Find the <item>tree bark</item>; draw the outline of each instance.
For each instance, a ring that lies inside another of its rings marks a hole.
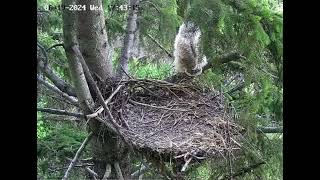
[[[94,6],[95,7],[102,7],[102,0],[78,0],[77,5],[85,5],[87,10],[77,12],[78,16],[77,23],[77,30],[80,49],[84,58],[87,63],[89,67],[90,71],[95,72],[95,75],[97,75],[104,81],[109,79],[113,76],[112,69],[112,64],[110,59],[108,59],[108,51],[109,47],[106,29],[104,14],[103,10],[90,10],[90,7]]]
[[[124,44],[122,50],[119,67],[118,66],[117,73],[119,79],[124,78],[126,73],[128,74],[128,64],[130,56],[130,51],[133,45],[134,37],[135,32],[137,28],[137,22],[138,10],[135,8],[132,7],[137,7],[139,4],[139,0],[130,0],[130,7],[129,15],[127,21],[127,28],[126,35],[124,39]]]

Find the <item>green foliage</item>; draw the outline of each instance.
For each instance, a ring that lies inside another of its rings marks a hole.
[[[37,144],[37,150],[38,164],[37,162],[38,175],[45,179],[60,179],[63,175],[65,169],[60,168],[67,166],[66,156],[67,157],[72,159],[74,155],[87,135],[86,131],[80,127],[80,128],[68,123],[57,123],[47,122],[47,128],[50,131],[47,131],[46,136],[38,139]],[[81,171],[77,170],[77,172],[71,174],[71,179],[83,179],[85,174]],[[82,154],[82,158],[83,157],[89,156],[90,152],[86,148]]]
[[[49,130],[47,126],[42,119],[42,114],[39,112],[37,112],[37,139],[44,139],[46,136],[47,138],[47,136],[49,132]]]
[[[129,70],[130,74],[131,74],[138,78],[160,79],[164,79],[172,74],[171,71],[172,67],[171,65],[166,63],[156,64],[144,64],[140,63],[137,59],[134,59],[130,61],[129,66]]]

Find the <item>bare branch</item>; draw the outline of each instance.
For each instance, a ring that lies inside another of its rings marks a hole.
[[[40,70],[44,72],[45,76],[49,78],[56,87],[63,92],[69,95],[70,96],[76,97],[76,94],[73,87],[69,84],[67,83],[57,75],[56,75],[48,64],[46,67],[42,61],[39,61],[38,63]]]
[[[56,87],[50,84],[38,76],[37,75],[37,80],[46,87],[50,90],[56,93],[66,99],[75,106],[77,107],[79,106],[78,103],[77,99],[73,97],[71,97],[65,93],[61,91]]]
[[[65,110],[54,109],[48,108],[37,108],[37,111],[43,112],[51,114],[63,115],[67,116],[71,116],[79,118],[83,118],[85,117],[84,114],[80,113],[69,112]]]
[[[114,95],[118,93],[118,92],[121,88],[122,86],[123,88],[123,85],[119,85],[116,89],[109,97],[104,103],[107,105],[111,100],[114,96]],[[92,118],[98,116],[99,113],[100,115],[101,111],[102,113],[104,109],[102,106],[98,108],[95,113],[94,113],[87,115],[88,118]]]
[[[193,157],[190,157],[185,163],[182,168],[181,171],[181,172],[185,172],[187,168]]]
[[[116,171],[117,176],[119,180],[124,180],[120,166],[118,162],[115,162],[114,165],[114,167]]]
[[[148,37],[156,44],[164,51],[165,51],[166,54],[171,58],[173,58],[173,55],[167,50],[153,37],[149,34],[146,34],[147,36]]]
[[[258,127],[257,129],[257,133],[283,133],[283,127]]]
[[[131,174],[131,178],[135,178],[138,177],[143,174],[149,170],[149,168],[143,165],[142,166],[139,170],[138,170]]]
[[[94,177],[98,177],[98,174],[92,170],[88,167],[85,167],[85,168],[89,173],[90,174]]]
[[[109,164],[106,165],[106,170],[104,175],[103,178],[104,179],[110,178],[109,177],[111,173],[111,165]]]
[[[69,174],[71,170],[74,166],[81,154],[83,150],[88,143],[91,138],[92,138],[93,134],[94,133],[90,132],[86,139],[85,139],[76,153],[73,159],[69,165],[69,166],[64,175],[62,179],[63,180],[67,180]]]

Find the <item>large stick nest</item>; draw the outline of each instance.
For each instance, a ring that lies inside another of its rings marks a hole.
[[[223,156],[227,152],[233,152],[240,149],[240,143],[236,141],[243,130],[239,125],[235,124],[228,112],[221,94],[216,91],[201,89],[194,85],[179,83],[181,84],[175,84],[164,81],[154,80],[129,80],[122,83],[122,90],[120,90],[109,104],[110,110],[117,121],[121,126],[120,131],[124,138],[133,145],[134,148],[142,151],[151,152],[177,158],[186,156],[187,154],[200,159],[207,157],[214,157]]]

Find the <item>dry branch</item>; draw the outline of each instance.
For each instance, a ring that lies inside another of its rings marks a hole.
[[[119,85],[116,89],[109,97],[104,103],[107,105],[112,99],[115,95],[116,94],[117,94],[123,85]],[[88,118],[92,118],[98,116],[99,113],[100,115],[101,111],[102,113],[104,109],[102,106],[98,108],[95,113],[94,113],[87,115]]]
[[[143,106],[151,107],[152,108],[163,109],[173,111],[177,111],[186,112],[189,110],[181,109],[176,109],[164,107],[151,105],[143,103],[137,102],[133,100],[129,99],[129,103],[130,101],[131,103]]]
[[[50,66],[48,65],[45,66],[43,62],[41,61],[39,61],[38,64],[39,67],[42,72],[44,72],[45,76],[49,78],[56,87],[61,91],[69,95],[70,96],[76,97],[76,94],[74,89],[71,85],[67,83],[57,75],[54,72]]]
[[[111,173],[111,165],[109,164],[106,165],[106,170],[104,176],[103,175],[103,180],[107,180],[107,177],[108,179]]]
[[[70,163],[68,168],[65,173],[62,179],[63,180],[67,180],[69,174],[71,170],[74,166],[81,154],[83,150],[88,143],[91,138],[92,138],[93,134],[94,133],[90,132],[86,139],[83,142],[80,147],[77,151],[74,157]]]
[[[283,127],[258,127],[257,129],[257,133],[283,133]]]
[[[117,176],[119,180],[124,180],[122,172],[120,166],[118,162],[115,162],[114,165],[114,167],[116,171]]]
[[[79,118],[83,118],[85,117],[84,114],[80,113],[69,112],[65,110],[54,109],[50,108],[37,108],[37,111],[43,112],[51,114],[63,115],[67,116],[71,116]]]
[[[136,178],[143,174],[149,170],[149,168],[143,165],[142,166],[139,170],[138,170],[131,174],[131,178]]]
[[[47,82],[38,76],[37,75],[37,80],[46,87],[50,90],[61,96],[67,100],[73,105],[77,107],[79,107],[78,102],[76,98],[72,97],[61,91],[59,89],[52,85]]]
[[[99,175],[88,167],[85,167],[85,168],[88,172],[88,173],[92,175],[92,176],[97,178],[98,176]]]
[[[164,51],[165,51],[166,54],[171,58],[173,58],[173,55],[167,50],[153,37],[149,34],[147,34],[147,38],[148,37],[156,44]]]

